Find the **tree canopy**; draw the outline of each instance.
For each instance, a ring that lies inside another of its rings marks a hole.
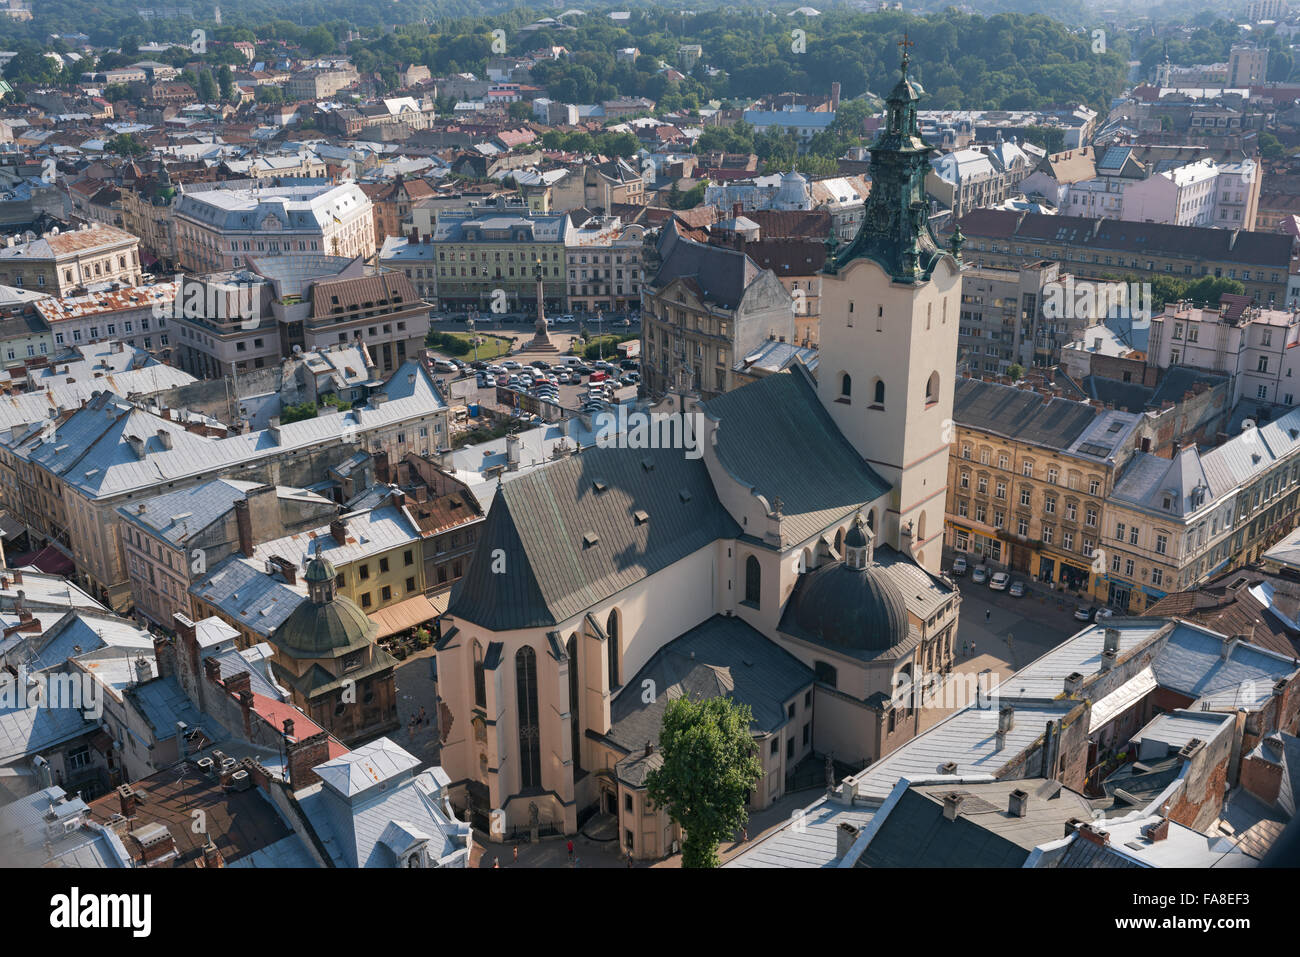
[[[683,867],[718,867],[718,844],[746,824],[748,799],[763,771],[749,727],[753,718],[749,707],[724,696],[695,701],[682,697],[668,703],[659,738],[663,764],[649,773],[646,782],[648,795],[684,830]]]

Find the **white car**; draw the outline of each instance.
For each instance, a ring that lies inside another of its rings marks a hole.
[[[1001,591],[1007,589],[1009,582],[1009,574],[1005,572],[995,572],[990,578],[988,586],[991,590],[996,590]]]
[[[982,565],[976,565],[972,572],[972,579],[975,584],[986,583],[988,576],[988,570],[986,566]]]

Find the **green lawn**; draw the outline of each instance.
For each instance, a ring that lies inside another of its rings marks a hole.
[[[479,332],[478,337],[484,340],[478,347],[477,358],[481,360],[492,360],[509,354],[511,343],[509,339],[502,338]],[[451,332],[450,335],[471,345],[469,351],[459,358],[473,361],[475,354],[470,334],[466,332]]]

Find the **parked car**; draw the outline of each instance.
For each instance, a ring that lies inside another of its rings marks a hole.
[[[1108,607],[1098,607],[1093,617],[1093,621],[1100,622],[1112,618],[1114,615],[1114,610]]]
[[[1010,581],[1008,573],[1000,571],[994,573],[991,577],[988,584],[991,590],[1003,591],[1007,589]]]
[[[438,372],[454,373],[459,371],[459,366],[447,359],[438,358],[434,362],[434,369]]]
[[[627,359],[620,361],[619,366],[624,370],[636,370],[639,366],[639,361],[632,359]]]
[[[972,580],[977,584],[984,583],[987,581],[989,573],[987,567],[981,564],[976,566],[973,570],[972,575]]]
[[[532,360],[528,365],[541,370],[548,370],[551,364],[544,360]]]
[[[597,370],[592,373],[589,380],[594,383],[603,381],[608,379],[608,373],[601,370]]]
[[[635,383],[639,383],[641,377],[638,371],[633,370],[626,373],[624,377]]]
[[[1012,582],[1008,590],[1009,595],[1013,597],[1023,597],[1026,593],[1026,588],[1025,583],[1021,580],[1017,580]]]
[[[1076,605],[1073,614],[1074,619],[1083,622],[1091,622],[1095,614],[1095,609],[1089,605]]]
[[[506,360],[501,363],[503,369],[514,371],[520,370],[523,366],[516,360]]]
[[[965,576],[968,570],[968,565],[966,557],[962,555],[958,555],[954,560],[951,569],[951,574],[956,577],[960,577]]]

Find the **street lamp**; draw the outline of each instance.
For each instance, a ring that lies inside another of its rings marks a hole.
[[[598,326],[598,350],[601,362],[603,359],[603,311],[598,307],[596,311],[596,315]]]
[[[467,321],[467,326],[471,339],[474,350],[474,358],[477,362],[479,358],[478,351],[478,338],[476,335],[476,317],[477,311],[472,308]]]

